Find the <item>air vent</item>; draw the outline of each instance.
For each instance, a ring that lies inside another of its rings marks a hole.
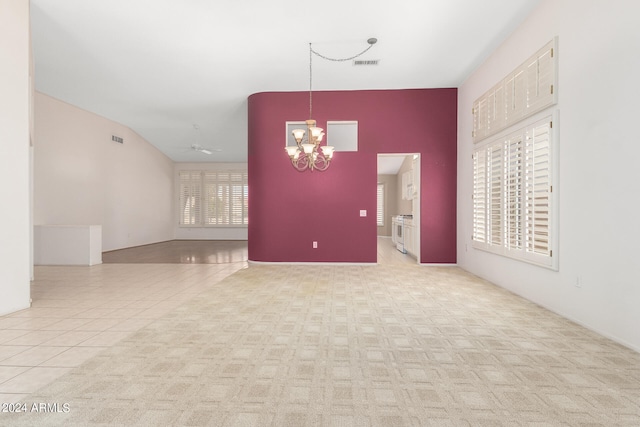
[[[123,144],[123,138],[113,135],[112,136],[112,141],[122,144]]]
[[[354,60],[353,63],[354,66],[376,66],[379,64],[379,60]]]

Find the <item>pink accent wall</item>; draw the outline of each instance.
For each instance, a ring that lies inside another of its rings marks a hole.
[[[456,194],[457,88],[429,89],[313,92],[313,117],[324,129],[328,120],[358,120],[358,152],[337,152],[328,170],[324,172],[298,172],[292,167],[285,149],[285,121],[302,121],[308,118],[308,92],[260,93],[251,95],[248,100],[248,139],[249,209],[248,246],[250,260],[268,262],[336,262],[377,263],[376,190],[378,153],[421,153],[421,263],[456,263]],[[367,218],[358,216],[361,209],[367,210]],[[318,249],[312,249],[312,241],[318,241]]]

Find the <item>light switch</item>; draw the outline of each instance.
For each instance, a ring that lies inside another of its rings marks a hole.
[[[360,210],[360,217],[366,217],[367,215],[367,211],[365,210]]]

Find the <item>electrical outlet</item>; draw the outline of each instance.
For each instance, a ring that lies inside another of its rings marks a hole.
[[[360,210],[360,217],[366,217],[367,215],[367,210]]]
[[[317,241],[313,241],[312,246],[315,249],[319,248],[318,247],[318,243]]]
[[[577,276],[576,279],[575,286],[578,288],[582,288],[583,281],[581,276]]]

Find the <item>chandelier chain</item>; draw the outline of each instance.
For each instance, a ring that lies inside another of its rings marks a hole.
[[[350,61],[361,56],[371,49],[376,41],[375,39],[369,39],[369,46],[361,52],[353,56],[346,58],[333,58],[323,55],[316,51],[312,47],[312,43],[309,43],[309,118],[313,117],[312,116],[312,58],[313,54],[314,54],[321,58],[329,61],[338,62]]]
[[[313,53],[312,45],[313,44],[309,43],[309,51],[310,49],[309,56],[309,119],[313,118],[312,117],[312,51]]]
[[[314,50],[312,48],[310,42],[310,49],[312,53],[318,56],[323,59],[336,62],[340,62],[349,61],[354,59],[357,58],[365,53],[374,46],[370,43],[368,47],[366,49],[359,53],[353,56],[346,58],[333,58],[325,56]]]

